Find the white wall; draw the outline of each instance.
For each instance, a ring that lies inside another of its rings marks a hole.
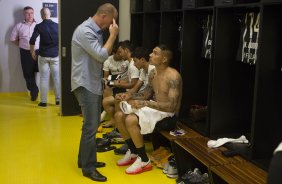
[[[23,7],[28,6],[34,7],[35,19],[38,23],[42,21],[40,15],[40,11],[43,2],[50,3],[57,3],[59,0],[0,0],[0,5],[1,9],[0,14],[1,19],[0,34],[0,92],[20,92],[27,91],[24,78],[23,77],[20,60],[20,56],[18,47],[12,44],[9,40],[12,29],[15,24],[23,20]],[[52,19],[57,22],[58,18]]]
[[[24,78],[23,77],[20,61],[19,49],[9,41],[10,36],[13,26],[18,22],[23,20],[23,7],[30,6],[34,8],[35,14],[35,18],[37,22],[41,22],[40,14],[40,10],[43,2],[50,3],[58,3],[58,0],[0,0],[0,5],[1,9],[0,14],[1,19],[0,34],[0,92],[22,92],[27,91]],[[123,40],[130,39],[130,0],[120,0],[119,19],[120,32],[119,35],[119,40]],[[57,17],[54,21],[58,22]]]
[[[119,35],[119,40],[121,41],[126,40],[130,40],[130,0],[120,0],[119,3],[119,26],[120,30]]]

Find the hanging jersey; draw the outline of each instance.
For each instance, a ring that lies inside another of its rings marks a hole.
[[[238,60],[244,62],[242,63],[247,63],[251,65],[255,65],[257,58],[258,41],[259,33],[259,29],[260,13],[249,12],[244,15],[244,20],[242,23],[241,33],[239,47],[237,57]]]
[[[203,19],[203,36],[202,53],[201,52],[202,57],[203,57],[207,59],[211,59],[211,55],[212,41],[213,25],[213,15],[209,15]]]

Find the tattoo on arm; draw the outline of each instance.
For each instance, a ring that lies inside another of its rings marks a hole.
[[[131,99],[138,100],[143,100],[144,98],[144,93],[134,93],[133,92],[132,97]]]
[[[168,108],[174,111],[177,109],[177,106],[179,102],[179,100],[181,93],[181,88],[182,84],[181,77],[178,77],[174,79],[169,81],[169,90],[170,88],[168,96],[169,100],[168,99],[169,103],[169,107]]]
[[[141,93],[135,93],[132,95],[132,99],[139,100],[143,100],[150,99],[153,95],[153,89],[152,82],[155,75],[155,70],[154,70],[150,72],[149,77],[148,83],[143,92]]]
[[[182,84],[181,77],[177,77],[166,82],[169,90],[168,93],[168,97],[167,101],[163,102],[154,102],[150,101],[148,104],[149,107],[162,111],[167,112],[176,112],[178,109],[178,105],[181,93],[181,86]]]

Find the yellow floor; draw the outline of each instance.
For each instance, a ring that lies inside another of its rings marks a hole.
[[[28,97],[27,93],[15,93],[11,94],[0,94],[0,143],[1,147],[0,152],[0,183],[7,184],[88,184],[95,182],[82,176],[81,170],[77,168],[77,152],[79,141],[82,118],[78,116],[74,116],[62,117],[58,115],[59,108],[54,105],[54,96],[49,95],[49,103],[47,109],[38,108],[38,102],[31,102]],[[152,171],[147,172],[137,175],[129,175],[125,174],[125,167],[118,167],[115,163],[121,156],[114,155],[113,151],[102,153],[98,153],[98,159],[105,162],[107,166],[98,170],[103,174],[109,178],[106,183],[117,184],[152,184],[156,183],[163,184],[174,184],[176,180],[167,178],[160,169],[154,167]]]

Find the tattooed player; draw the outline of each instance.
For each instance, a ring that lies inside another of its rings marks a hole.
[[[142,93],[137,93],[131,94],[129,93],[117,95],[116,99],[121,101],[120,104],[121,111],[116,112],[115,115],[118,129],[128,145],[129,149],[123,158],[117,161],[117,165],[121,166],[133,164],[125,170],[127,174],[136,174],[153,169],[149,159],[146,154],[145,147],[142,134],[152,133],[153,131],[166,130],[171,130],[175,128],[176,121],[180,106],[182,94],[182,80],[180,75],[177,70],[169,67],[170,62],[172,58],[172,52],[164,45],[159,45],[153,49],[153,51],[150,55],[150,64],[155,65],[155,70],[150,72],[148,85]]]

